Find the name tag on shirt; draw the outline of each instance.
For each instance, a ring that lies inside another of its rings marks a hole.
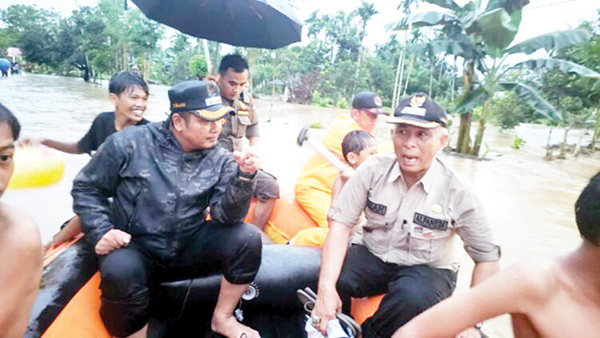
[[[372,211],[377,214],[381,215],[385,215],[387,210],[387,206],[380,204],[378,204],[374,202],[369,199],[367,199],[367,207]]]
[[[447,230],[448,224],[449,222],[446,220],[438,219],[427,216],[419,213],[415,213],[414,215],[413,222],[414,223],[430,229],[438,230],[443,231]]]

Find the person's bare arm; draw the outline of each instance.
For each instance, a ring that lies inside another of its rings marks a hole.
[[[82,154],[84,151],[80,150],[77,142],[63,142],[47,139],[38,139],[27,137],[23,137],[19,140],[19,144],[23,146],[35,146],[42,145],[61,151],[68,153],[75,154]]]
[[[40,143],[48,147],[50,147],[63,152],[74,154],[81,154],[84,152],[79,149],[78,144],[77,142],[62,142],[48,139],[44,139],[40,141]]]
[[[480,283],[494,274],[500,271],[499,261],[493,261],[489,262],[482,262],[476,263],[472,273],[471,286],[472,287]]]
[[[540,302],[539,292],[544,292],[544,287],[535,282],[540,269],[533,268],[527,264],[521,264],[498,273],[464,292],[453,296],[443,301],[414,318],[394,333],[393,338],[404,338],[453,337],[473,325],[486,319],[492,318],[505,313],[526,313],[536,302]],[[485,265],[479,267],[491,268]]]
[[[341,191],[342,188],[344,184],[344,181],[343,181],[341,176],[339,175],[338,175],[335,180],[332,186],[331,193],[331,200],[334,201],[337,197]]]
[[[472,273],[471,286],[472,287],[480,283],[494,274],[499,271],[499,261],[493,261],[491,262],[484,262],[476,263]],[[481,334],[478,328],[477,329],[473,323],[473,326],[466,329],[460,333],[459,333],[457,337],[464,338],[480,338]]]
[[[323,250],[316,304],[311,314],[317,316],[322,320],[318,328],[325,335],[328,321],[335,318],[337,312],[341,310],[342,303],[336,289],[336,284],[340,274],[348,246],[348,242],[351,234],[351,228],[341,223],[334,221],[330,221],[329,230]]]
[[[249,146],[258,149],[259,137],[257,136],[253,136],[248,138],[249,142]]]
[[[0,331],[3,338],[22,337],[28,325],[30,312],[32,308],[40,282],[42,269],[42,247],[39,231],[33,220],[27,215],[21,211],[2,206],[0,219],[2,232],[0,232],[0,298],[2,302],[0,309]]]

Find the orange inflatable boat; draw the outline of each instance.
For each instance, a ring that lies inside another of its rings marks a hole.
[[[70,241],[53,246],[45,254],[43,278],[25,337],[66,338],[110,338],[99,316],[100,302],[100,276],[97,271],[96,256],[82,239],[82,233]],[[305,314],[302,305],[296,298],[296,290],[308,287],[315,289],[320,266],[321,249],[317,248],[273,244],[263,246],[263,258],[258,276],[245,295],[239,309],[243,315],[244,323],[258,329],[264,337],[296,337],[304,332]],[[153,299],[152,314],[149,329],[149,337],[181,337],[193,332],[207,332],[218,291],[220,275],[212,275],[201,278],[161,284],[160,289]],[[300,230],[316,226],[295,199],[291,190],[283,190],[264,231],[276,243],[286,243]],[[373,313],[379,304],[378,299],[354,299],[353,304],[353,315],[360,323]],[[252,218],[252,206],[247,221]]]

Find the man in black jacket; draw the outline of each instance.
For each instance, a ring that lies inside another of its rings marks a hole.
[[[212,330],[227,337],[260,337],[257,332],[237,322],[233,312],[248,284],[254,280],[260,264],[261,252],[260,235],[254,227],[242,223],[251,199],[260,162],[255,151],[232,153],[217,146],[223,118],[233,110],[223,105],[217,86],[212,82],[188,81],[174,86],[169,92],[171,115],[166,121],[128,129],[109,137],[75,179],[72,192],[75,212],[81,217],[83,230],[99,257],[102,297],[101,317],[112,336],[146,337],[150,298],[148,289],[159,282],[199,276],[218,271],[223,274],[220,290],[211,325]],[[210,221],[206,221],[207,207],[210,207]]]

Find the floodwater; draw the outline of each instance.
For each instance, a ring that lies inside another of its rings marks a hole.
[[[588,179],[600,170],[600,156],[552,161],[543,160],[549,128],[527,124],[524,131],[525,146],[520,151],[510,148],[514,132],[503,133],[489,126],[484,139],[489,149],[486,162],[445,154],[439,154],[454,169],[469,179],[485,205],[491,223],[502,245],[502,267],[528,259],[565,253],[578,247],[581,242],[575,227],[573,205]],[[84,83],[81,79],[24,74],[0,79],[0,102],[13,111],[23,126],[22,135],[37,138],[50,138],[63,141],[77,141],[83,136],[98,113],[112,110],[107,86]],[[301,147],[296,144],[297,135],[302,126],[319,122],[324,126],[338,114],[347,114],[348,110],[318,108],[260,99],[255,102],[260,113],[261,133],[260,150],[265,160],[265,169],[278,177],[284,194],[289,194],[300,168],[312,152],[308,145]],[[61,182],[48,187],[14,190],[8,190],[2,198],[7,203],[27,211],[37,221],[44,243],[49,240],[63,222],[72,216],[70,191],[73,178],[89,159],[88,155],[72,155],[60,153],[65,163],[65,172]],[[164,120],[169,106],[167,94],[168,87],[151,85],[146,118],[152,121]],[[485,331],[492,337],[512,337],[508,315],[487,321]],[[473,263],[465,254],[459,280],[458,293],[468,287]],[[380,120],[375,135],[382,141],[389,139],[389,126]],[[554,130],[552,143],[561,142],[563,130]],[[576,143],[581,131],[570,131],[569,143]],[[588,143],[591,135],[584,135],[584,144]],[[318,137],[323,131],[316,130],[313,137]]]

